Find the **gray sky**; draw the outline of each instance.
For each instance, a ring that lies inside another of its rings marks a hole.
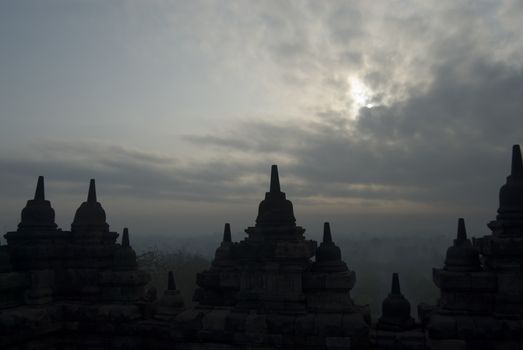
[[[488,232],[484,224],[495,217],[498,190],[510,170],[510,146],[523,140],[523,3],[519,1],[172,1],[53,1],[0,1],[0,228],[4,231],[15,229],[21,209],[33,193],[37,175],[46,175],[47,196],[55,208],[59,225],[68,230],[76,207],[85,199],[89,177],[97,179],[98,197],[106,209],[109,223],[116,231],[127,225],[135,235],[195,236],[221,231],[224,222],[229,221],[238,240],[242,229],[254,223],[258,204],[268,187],[270,164],[279,163],[282,187],[294,204],[298,223],[306,227],[311,237],[318,237],[323,221],[331,221],[335,235],[368,232],[380,234],[454,232],[456,217],[465,216],[473,236]]]

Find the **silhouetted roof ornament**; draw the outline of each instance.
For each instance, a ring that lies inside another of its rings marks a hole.
[[[510,214],[514,212],[523,212],[523,164],[521,152],[519,145],[514,145],[512,151],[512,156],[511,173],[507,178],[506,184],[501,187],[499,195],[499,199],[500,203],[498,211],[499,214]]]
[[[341,251],[339,247],[333,241],[329,222],[324,223],[323,239],[319,246],[315,251],[315,261],[311,268],[315,272],[347,272],[351,273],[346,263],[342,260]]]
[[[387,297],[384,300],[382,304],[382,315],[378,321],[377,328],[388,330],[402,330],[411,328],[415,326],[415,323],[410,314],[411,307],[409,302],[401,293],[398,273],[393,273],[391,291]]]
[[[106,222],[106,214],[102,206],[97,200],[96,193],[95,180],[91,178],[90,182],[87,201],[82,203],[75,213],[74,220],[72,224],[72,230],[95,230],[108,231],[108,225]]]
[[[281,192],[279,178],[278,170],[277,165],[272,165],[271,168],[270,188],[270,192],[273,193],[277,193]]]
[[[114,257],[114,270],[133,270],[137,269],[136,253],[135,252],[130,245],[129,235],[128,228],[124,228],[123,230],[121,246],[116,249]]]
[[[399,279],[399,274],[397,273],[393,273],[392,278],[391,290],[390,294],[398,296],[398,295],[402,295],[401,293]]]
[[[168,280],[167,287],[159,301],[155,318],[162,320],[169,320],[174,319],[176,315],[182,311],[184,306],[184,302],[179,290],[177,290],[175,281],[173,271],[168,271]]]
[[[215,256],[213,262],[212,261],[213,266],[230,266],[232,263],[231,259],[233,243],[232,240],[230,224],[225,222],[222,241],[220,245],[215,252]]]
[[[37,186],[35,191],[34,200],[37,201],[45,201],[45,193],[44,182],[44,178],[43,176],[39,176],[37,182]]]
[[[444,270],[451,271],[477,271],[481,270],[481,266],[479,258],[479,253],[477,249],[472,246],[471,242],[467,237],[464,218],[459,218],[458,221],[457,237],[454,241],[454,245],[448,248],[445,261]]]
[[[167,290],[173,291],[177,289],[174,277],[173,271],[169,271],[168,274],[168,285]]]
[[[341,249],[333,243],[332,236],[329,222],[325,222],[324,225],[323,238],[322,242],[316,251],[316,262],[337,261],[341,261]]]
[[[128,228],[124,228],[123,230],[122,241],[122,247],[130,247],[129,237]]]
[[[256,224],[262,226],[295,225],[296,220],[294,216],[292,202],[286,199],[285,193],[280,191],[280,185],[277,165],[272,165],[271,170],[270,191],[266,192],[265,199],[260,203],[258,215],[256,220]]]
[[[54,210],[51,206],[50,201],[45,200],[44,177],[39,175],[38,179],[34,199],[27,201],[26,207],[22,210],[21,217],[21,221],[19,225],[19,230],[42,229],[54,229],[58,226],[55,223],[55,214]]]
[[[223,237],[223,241],[224,243],[228,243],[232,242],[231,232],[230,228],[230,224],[229,223],[225,223]]]
[[[511,168],[511,175],[515,177],[523,177],[523,162],[520,147],[519,145],[513,145],[512,159]]]

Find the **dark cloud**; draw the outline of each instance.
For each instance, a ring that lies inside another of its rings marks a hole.
[[[20,152],[17,157],[2,155],[0,159],[0,166],[3,170],[0,180],[5,195],[19,194],[20,190],[29,191],[33,186],[29,176],[44,175],[56,187],[68,192],[77,193],[84,193],[89,178],[95,178],[106,188],[109,195],[165,199],[175,199],[213,201],[226,198],[232,199],[250,191],[249,186],[240,181],[243,175],[255,173],[251,166],[236,162],[210,161],[202,163],[181,161],[174,158],[132,150],[123,147],[85,142],[66,142],[45,141],[30,145],[31,152]]]

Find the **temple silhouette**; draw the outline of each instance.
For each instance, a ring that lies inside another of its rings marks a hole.
[[[382,304],[381,317],[371,320],[369,307],[353,301],[350,292],[356,282],[356,275],[343,260],[329,223],[325,222],[322,243],[306,239],[305,229],[297,225],[292,203],[281,190],[277,165],[272,165],[269,191],[259,205],[254,226],[245,229],[246,238],[234,242],[229,223],[225,224],[222,243],[217,247],[211,266],[195,276],[198,286],[194,294],[194,306],[187,306],[177,288],[174,274],[169,272],[167,289],[158,297],[144,291],[150,276],[139,269],[128,229],[124,229],[118,244],[119,234],[110,230],[103,207],[97,200],[95,181],[90,181],[87,200],[77,209],[69,232],[56,227],[54,210],[45,196],[44,178],[39,176],[34,197],[22,210],[18,229],[4,234],[7,244],[0,247],[0,349],[221,349],[523,349],[523,164],[519,144],[512,149],[512,171],[500,190],[498,211],[495,219],[488,224],[491,235],[468,239],[464,219],[458,219],[456,238],[446,252],[444,265],[433,269],[432,278],[441,292],[437,305],[421,304],[417,306],[418,322],[414,319],[410,303],[401,292],[399,275],[393,272],[390,292]]]

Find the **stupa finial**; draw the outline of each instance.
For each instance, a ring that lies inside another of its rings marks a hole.
[[[231,232],[230,225],[229,223],[225,223],[223,235],[223,242],[228,242],[226,243],[232,242]]]
[[[401,295],[400,285],[399,280],[399,274],[397,273],[393,273],[392,277],[392,281],[391,294],[396,295]]]
[[[323,239],[323,243],[332,243],[332,238],[330,226],[329,222],[325,222],[324,225]]]
[[[128,228],[124,228],[123,230],[122,241],[122,247],[129,247],[130,245],[129,237]]]
[[[414,320],[410,315],[410,303],[401,293],[398,273],[392,273],[392,284],[391,291],[387,297],[382,301],[382,315],[379,319],[376,328],[378,329],[397,332],[414,328],[416,326]]]
[[[458,242],[462,242],[466,240],[467,238],[465,223],[465,222],[464,218],[459,218],[458,220],[457,239],[456,241]]]
[[[173,271],[169,271],[168,274],[168,285],[167,289],[171,291],[172,291],[176,290],[176,286],[174,276]]]
[[[39,176],[38,179],[35,193],[34,198],[34,200],[45,200],[44,178],[43,176]]]
[[[87,200],[80,205],[76,212],[72,225],[72,231],[85,230],[92,230],[95,228],[104,231],[108,231],[109,227],[106,221],[106,214],[102,206],[97,200],[95,183],[95,179],[91,179],[89,185]]]
[[[295,226],[296,220],[294,216],[292,203],[286,199],[285,193],[281,192],[278,171],[277,165],[272,165],[271,169],[270,190],[265,193],[265,199],[260,204],[258,210],[258,215],[256,219],[256,225],[267,226],[288,225]]]
[[[95,179],[90,179],[87,202],[90,203],[98,202],[97,201],[96,192]]]
[[[26,206],[22,209],[21,216],[21,221],[18,226],[21,230],[32,229],[36,227],[50,229],[54,229],[58,226],[54,223],[55,217],[55,213],[49,201],[45,199],[44,177],[39,175],[37,182],[34,197],[33,199],[28,200]]]
[[[278,169],[277,165],[272,165],[271,170],[270,188],[270,192],[273,193],[277,193],[281,192],[279,178]]]
[[[523,163],[520,146],[516,144],[517,145],[513,145],[512,154],[511,175],[512,176],[522,176],[523,174]]]

